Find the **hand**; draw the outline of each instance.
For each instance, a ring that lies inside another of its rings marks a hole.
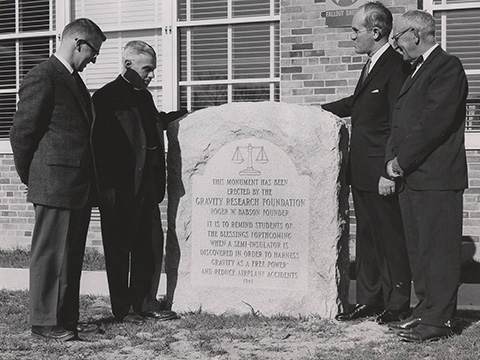
[[[400,177],[402,177],[404,174],[403,170],[398,163],[397,157],[393,158],[395,159],[389,161],[387,164],[387,173],[390,178],[393,179]]]
[[[100,201],[101,205],[111,210],[114,207],[115,203],[115,190],[113,189],[108,189],[106,190],[101,192],[100,197]]]
[[[396,186],[394,181],[383,177],[380,177],[378,185],[378,191],[380,195],[385,196],[391,195],[395,193],[396,189],[395,188]]]

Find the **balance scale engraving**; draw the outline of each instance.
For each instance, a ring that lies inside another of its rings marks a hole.
[[[239,172],[239,175],[246,176],[258,176],[262,173],[253,167],[253,154],[254,150],[259,150],[258,154],[254,162],[261,164],[265,164],[269,162],[269,160],[263,146],[253,146],[250,142],[247,146],[237,146],[231,161],[236,164],[240,164],[244,162],[244,159],[242,155],[242,149],[247,149],[247,167]]]

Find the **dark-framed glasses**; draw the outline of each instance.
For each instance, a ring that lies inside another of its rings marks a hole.
[[[79,44],[86,44],[92,50],[94,54],[94,58],[96,58],[99,54],[99,50],[97,49],[86,40],[84,39],[76,39],[74,40],[79,42]]]
[[[401,36],[402,36],[408,32],[409,31],[414,30],[414,28],[410,27],[406,29],[396,34],[397,35],[392,36],[392,40],[393,42],[397,42]]]

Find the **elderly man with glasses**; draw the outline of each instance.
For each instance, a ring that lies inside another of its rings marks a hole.
[[[433,16],[423,11],[416,10],[407,12],[401,16],[395,26],[396,34],[393,38],[394,44],[405,60],[414,63],[413,73],[406,81],[399,94],[393,113],[392,131],[387,147],[386,163],[389,177],[403,181],[399,197],[416,295],[419,301],[410,318],[403,322],[391,324],[393,328],[400,330],[398,335],[407,341],[435,340],[453,334],[450,321],[455,312],[460,271],[463,207],[463,193],[468,184],[466,157],[464,143],[464,133],[468,87],[465,71],[459,59],[445,52],[435,41],[435,22]]]
[[[409,67],[387,42],[392,28],[392,14],[382,3],[374,2],[359,7],[352,21],[351,39],[356,53],[369,55],[353,95],[322,106],[326,110],[330,111],[341,117],[351,116],[352,125],[348,171],[348,179],[351,185],[355,209],[356,223],[356,298],[357,304],[353,310],[338,314],[335,319],[342,321],[359,319],[377,315],[377,321],[381,324],[401,320],[409,315],[411,278],[397,193],[397,184],[386,175],[384,164],[385,148],[391,129],[391,116],[396,98],[409,71]]]

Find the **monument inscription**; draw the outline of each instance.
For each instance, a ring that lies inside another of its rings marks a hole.
[[[191,280],[193,286],[212,286],[304,290],[308,285],[309,184],[309,177],[305,175],[298,175],[292,161],[280,148],[266,140],[255,138],[247,138],[226,144],[210,159],[202,175],[195,175],[192,180],[192,227]]]

